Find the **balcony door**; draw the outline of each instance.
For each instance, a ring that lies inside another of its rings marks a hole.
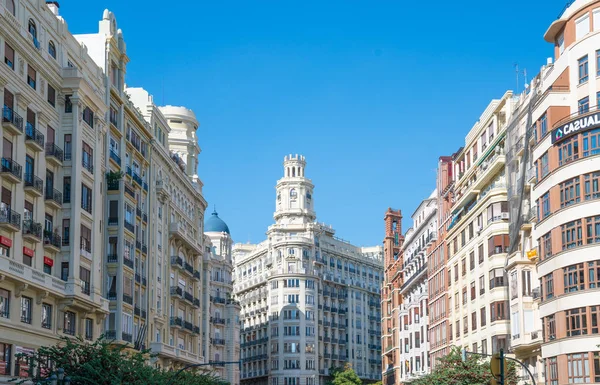
[[[12,195],[12,191],[4,187],[2,187],[1,197],[0,210],[2,214],[7,215],[9,210],[11,209]]]
[[[50,193],[48,194],[52,194],[54,187],[54,174],[52,171],[48,170],[46,172],[46,191]]]
[[[12,142],[7,139],[8,138],[3,138],[3,152],[2,154],[3,158],[9,159],[12,160],[13,146]]]
[[[14,110],[14,95],[6,89],[4,89],[4,105],[12,110]]]

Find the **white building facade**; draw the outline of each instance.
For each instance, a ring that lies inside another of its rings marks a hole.
[[[429,358],[428,307],[428,273],[429,247],[436,238],[437,228],[437,191],[434,191],[429,198],[421,202],[421,203],[412,215],[413,225],[405,234],[403,248],[403,265],[402,272],[404,279],[401,289],[402,301],[399,312],[400,321],[399,344],[402,348],[401,359],[400,381],[403,383],[417,378],[429,372],[430,365]]]
[[[302,157],[289,155],[284,160],[284,176],[277,182],[275,223],[266,230],[268,239],[257,245],[235,245],[233,251],[234,261],[235,295],[242,307],[241,357],[243,361],[241,382],[247,384],[292,385],[312,385],[325,383],[329,368],[349,362],[363,380],[379,380],[381,376],[380,319],[380,288],[383,276],[383,247],[361,248],[335,237],[332,227],[316,222],[312,181],[305,176],[306,160]]]
[[[102,260],[95,257],[102,254],[103,247],[102,228],[103,196],[102,141],[107,128],[105,121],[106,105],[103,73],[69,31],[66,23],[58,14],[58,6],[38,0],[0,1],[0,54],[5,58],[0,65],[0,97],[3,101],[0,155],[1,159],[0,180],[1,195],[0,214],[0,381],[6,377],[27,375],[27,365],[15,356],[20,353],[29,353],[40,346],[55,344],[61,337],[78,336],[91,341],[102,333],[102,323],[109,311],[109,303],[103,297]]]

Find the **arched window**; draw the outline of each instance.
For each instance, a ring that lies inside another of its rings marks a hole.
[[[31,19],[29,19],[28,32],[32,35],[34,39],[37,39],[37,30],[35,22]]]
[[[290,198],[295,198],[297,197],[297,193],[295,189],[291,189],[290,192]]]
[[[6,0],[5,3],[5,5],[8,11],[14,16],[15,16],[15,5],[14,0]]]
[[[56,58],[56,48],[53,42],[51,41],[49,41],[48,48],[48,52],[55,60]]]

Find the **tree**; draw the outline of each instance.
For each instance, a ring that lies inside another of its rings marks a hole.
[[[474,385],[489,384],[493,377],[490,370],[489,359],[484,357],[472,354],[467,355],[466,363],[462,361],[461,350],[457,347],[453,347],[448,355],[440,359],[432,372],[429,374],[410,382],[410,385],[428,385],[432,384],[441,385]],[[507,367],[507,373],[505,385],[515,385],[518,383],[515,363],[511,361],[505,360]]]
[[[64,338],[54,346],[42,347],[32,355],[18,355],[29,362],[29,379],[14,379],[18,385],[30,380],[34,383],[49,377],[56,368],[63,368],[65,376],[70,376],[72,385],[166,385],[176,372],[163,370],[147,365],[147,360],[152,357],[149,351],[135,351],[122,345],[112,344],[102,337],[93,342],[87,343],[80,338],[74,339]],[[195,372],[183,372],[171,384],[176,385],[223,385],[228,384],[212,375],[202,374]]]
[[[362,385],[362,381],[354,371],[349,363],[347,363],[341,368],[332,368],[330,371],[330,376],[334,377],[331,383],[333,385]]]

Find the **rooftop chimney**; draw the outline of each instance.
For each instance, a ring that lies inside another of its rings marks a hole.
[[[51,11],[55,16],[59,16],[59,3],[56,1],[46,1],[46,4]]]

